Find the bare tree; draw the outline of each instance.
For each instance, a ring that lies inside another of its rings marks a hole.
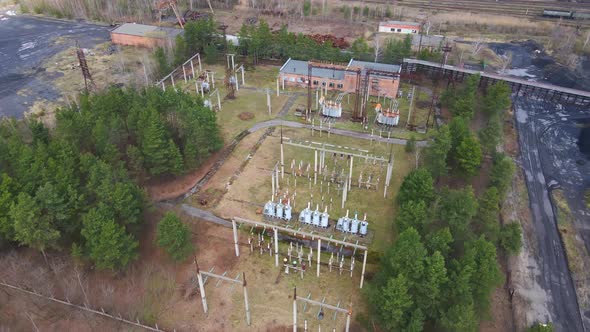
[[[483,40],[484,39],[480,38],[479,39],[475,41],[472,45],[472,54],[475,55],[476,55],[482,50],[484,45]]]

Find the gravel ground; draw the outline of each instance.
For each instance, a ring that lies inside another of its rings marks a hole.
[[[46,73],[43,67],[44,61],[56,54],[79,43],[82,48],[90,48],[97,44],[110,40],[108,27],[84,23],[26,16],[4,16],[0,23],[0,117],[7,116],[22,118],[25,111],[38,99],[54,100],[60,97],[60,92],[53,87],[51,81],[56,77]]]

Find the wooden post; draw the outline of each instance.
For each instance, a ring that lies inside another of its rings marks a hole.
[[[362,290],[363,285],[365,272],[367,257],[367,250],[364,251],[363,263],[361,275],[360,285],[359,289],[360,287]]]
[[[233,234],[235,247],[235,252],[237,257],[239,257],[239,252],[238,239],[237,228],[235,220],[232,219]]]
[[[205,314],[209,313],[208,312],[208,308],[205,293],[204,285],[201,273],[197,262],[196,257],[194,257],[194,261],[197,275],[201,297],[204,311]]]
[[[318,254],[317,259],[317,277],[321,276],[320,275],[320,268],[321,250],[321,239],[318,239],[318,246],[317,250]]]
[[[251,324],[251,319],[249,307],[248,296],[247,289],[247,285],[244,271],[243,274],[243,288],[246,314],[247,325],[250,326]]]
[[[297,332],[297,302],[296,287],[294,288],[293,303],[293,332]]]
[[[279,267],[279,259],[278,240],[278,229],[276,228],[274,228],[274,240],[275,258],[275,266]]]

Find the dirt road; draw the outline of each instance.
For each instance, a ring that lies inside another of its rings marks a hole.
[[[585,331],[584,325],[589,326],[588,318],[580,312],[574,287],[563,248],[556,225],[555,217],[549,196],[545,170],[543,160],[547,156],[542,156],[543,152],[540,139],[550,123],[550,118],[560,119],[561,113],[557,106],[534,100],[519,99],[515,104],[521,154],[520,159],[525,175],[533,218],[537,247],[537,251],[533,261],[530,265],[531,278],[538,284],[530,289],[515,289],[519,294],[529,300],[534,312],[529,313],[529,319],[542,322],[552,321],[555,326],[556,331]]]

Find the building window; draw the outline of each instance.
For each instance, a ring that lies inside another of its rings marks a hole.
[[[412,30],[412,33],[416,33],[418,31],[416,30]]]
[[[329,87],[333,88],[334,87],[334,83],[332,82],[330,82],[329,85]]]
[[[392,32],[395,32],[395,28],[390,28],[391,33]]]
[[[320,83],[316,80],[314,80],[313,83],[313,85],[317,85]]]
[[[401,32],[403,30],[399,28],[398,27],[397,32]]]
[[[326,82],[322,82],[321,85],[324,86],[326,85]]]
[[[339,83],[338,85],[337,83],[337,88],[340,89],[344,88],[343,87],[343,84]]]

